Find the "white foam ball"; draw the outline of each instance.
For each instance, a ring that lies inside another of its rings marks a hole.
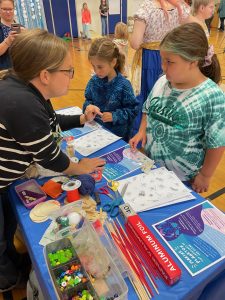
[[[69,224],[72,225],[76,226],[80,222],[82,217],[81,216],[80,214],[76,212],[73,212],[67,215],[67,216],[69,220]]]

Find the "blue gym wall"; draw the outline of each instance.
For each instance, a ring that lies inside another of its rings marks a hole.
[[[54,16],[55,31],[56,35],[57,35],[62,37],[66,32],[70,32],[70,28],[68,11],[67,0],[51,0],[53,14]],[[76,8],[75,6],[76,0],[69,0],[71,19],[73,35],[74,37],[78,37],[78,31],[76,15]],[[43,5],[45,13],[46,21],[48,30],[53,33],[53,27],[51,14],[50,7],[50,0],[43,0]],[[118,15],[109,15],[109,33],[114,33],[115,24],[121,20],[120,14]],[[122,0],[122,20],[125,24],[127,21],[127,0]]]

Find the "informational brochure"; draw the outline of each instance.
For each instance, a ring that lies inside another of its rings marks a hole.
[[[65,138],[69,136],[80,137],[86,134],[96,130],[102,127],[102,126],[97,123],[98,122],[93,121],[91,122],[89,122],[85,123],[84,127],[74,128],[73,129],[61,132],[61,136]]]
[[[192,276],[195,276],[225,258],[225,214],[222,212],[208,201],[205,201],[201,203],[153,225],[153,226],[158,233],[168,245],[182,263]]]
[[[142,167],[144,163],[148,162],[152,164],[153,166],[153,161],[143,154],[141,152],[137,151],[135,153],[131,151],[130,145],[126,145],[121,147],[108,153],[100,157],[106,161],[106,165],[104,167],[103,176],[108,180],[116,180]]]
[[[61,136],[65,138],[66,137],[73,136],[76,138],[98,129],[102,127],[101,125],[94,121],[90,122],[86,122],[84,126],[82,127],[77,128],[73,128],[73,129],[61,132]],[[72,107],[70,107],[58,110],[59,111],[56,111],[57,114],[68,115],[80,115],[82,114],[82,110],[80,107],[74,106]]]
[[[81,108],[77,106],[72,106],[74,107],[69,107],[62,109],[56,111],[57,114],[68,115],[80,115],[82,114],[82,110]]]

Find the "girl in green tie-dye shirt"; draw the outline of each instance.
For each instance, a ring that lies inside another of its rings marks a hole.
[[[143,106],[143,113],[141,125],[138,133],[130,140],[130,144],[133,150],[135,150],[138,142],[142,141],[142,146],[145,146],[146,154],[160,164],[175,172],[179,176],[182,181],[190,180],[194,190],[198,192],[206,192],[212,176],[223,154],[225,147],[225,95],[217,84],[220,80],[221,76],[219,63],[211,45],[209,48],[205,33],[198,23],[189,23],[176,28],[166,35],[162,41],[160,47],[160,52],[162,60],[162,68],[165,75],[158,80]]]

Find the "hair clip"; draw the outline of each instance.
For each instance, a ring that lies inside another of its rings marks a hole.
[[[210,45],[207,52],[207,56],[205,56],[204,63],[202,67],[205,67],[211,65],[212,61],[212,58],[214,54],[214,49],[213,45]]]

